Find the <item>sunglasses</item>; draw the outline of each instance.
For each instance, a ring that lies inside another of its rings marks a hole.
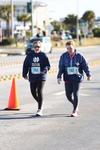
[[[35,46],[35,48],[40,48],[40,46]]]

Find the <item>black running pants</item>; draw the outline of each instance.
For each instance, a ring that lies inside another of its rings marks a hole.
[[[74,81],[68,81],[70,82],[65,82],[65,91],[67,99],[72,103],[73,107],[73,112],[75,112],[77,108],[78,104],[78,94],[79,90],[80,82]]]
[[[43,98],[43,88],[45,81],[33,81],[35,82],[30,82],[30,87],[31,93],[35,100],[37,101],[38,105],[38,109],[41,109],[42,108]]]

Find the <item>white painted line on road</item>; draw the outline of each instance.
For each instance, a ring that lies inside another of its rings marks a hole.
[[[53,95],[57,96],[65,94],[65,91],[61,91],[61,92],[54,93]]]
[[[53,95],[58,96],[66,94],[65,93],[65,91],[61,91],[61,92],[54,93]],[[81,93],[78,95],[83,96],[91,96],[89,94]]]
[[[81,93],[78,95],[83,96],[91,96],[88,94]]]

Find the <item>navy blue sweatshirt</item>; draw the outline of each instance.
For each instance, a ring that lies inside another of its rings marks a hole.
[[[85,59],[81,54],[77,53],[74,53],[76,54],[72,57],[70,56],[68,52],[66,52],[62,54],[60,58],[59,65],[59,69],[58,73],[57,78],[61,78],[62,74],[63,76],[63,80],[66,81],[78,81],[78,82],[82,81],[83,77],[83,72],[85,72],[87,77],[90,76],[91,76],[90,73],[88,65]]]
[[[36,53],[33,51],[31,51],[26,57],[23,64],[23,70],[22,75],[25,79],[29,73],[29,80],[30,82],[39,81],[43,80],[44,81],[46,80],[46,76],[47,72],[50,68],[50,65],[49,60],[45,53],[42,52]]]

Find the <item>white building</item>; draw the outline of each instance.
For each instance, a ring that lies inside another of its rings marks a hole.
[[[36,29],[39,28],[42,30],[47,30],[50,23],[49,22],[48,8],[47,4],[46,4],[42,2],[37,1],[33,1],[33,18],[34,32],[36,32]],[[27,14],[27,2],[31,2],[31,0],[0,0],[0,5],[6,5],[10,4],[11,6],[11,1],[13,1],[13,5],[15,6],[14,13],[14,29],[15,27],[16,26],[20,26],[20,25],[22,26],[23,24],[17,21],[17,16],[19,16],[23,14]],[[31,22],[30,22],[25,25],[30,26],[31,26]],[[27,27],[26,27],[27,29],[29,28]]]
[[[100,17],[98,17],[95,21],[95,22],[94,26],[98,28],[100,28]]]

